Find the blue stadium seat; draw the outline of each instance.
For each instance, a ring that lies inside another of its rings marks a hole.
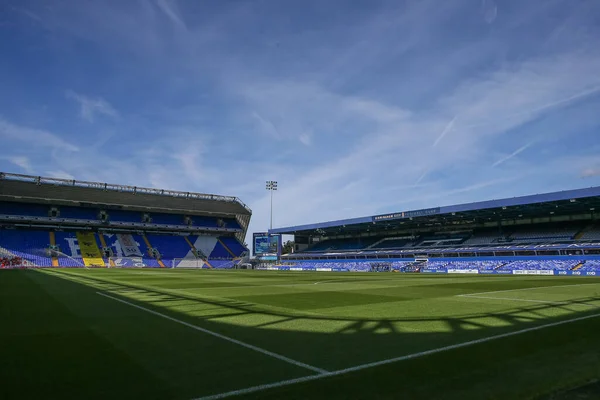
[[[241,244],[238,241],[235,237],[221,237],[220,239],[236,256],[237,257],[241,256],[243,252],[247,251],[247,249]]]
[[[185,241],[184,237],[177,235],[146,235],[147,238],[152,246],[160,252],[162,262],[168,267],[172,267],[174,259],[189,258],[195,258],[188,243]]]
[[[152,223],[156,224],[173,225],[185,225],[184,216],[175,214],[151,214]]]
[[[204,227],[217,228],[218,226],[217,222],[217,218],[212,217],[196,216],[191,216],[191,220],[193,221],[193,226],[200,227]]]
[[[98,216],[99,210],[91,208],[77,207],[59,207],[60,214],[60,218],[65,218],[85,220],[98,220]]]
[[[4,229],[0,229],[0,255],[7,256],[19,257],[26,261],[29,265],[48,267],[52,265],[52,259],[46,254],[49,247],[49,235],[48,231],[38,230]]]
[[[217,242],[214,248],[210,254],[208,259],[230,259],[234,258],[232,256],[225,248],[220,242]]]
[[[24,216],[35,217],[48,217],[50,207],[45,205],[30,204],[24,203],[0,202],[0,214]]]
[[[142,213],[134,211],[114,210],[106,210],[109,217],[109,221],[113,222],[142,223]]]
[[[58,247],[60,252],[58,256],[59,266],[64,267],[80,267],[84,265],[80,252],[77,241],[76,233],[73,231],[55,231],[55,242]]]

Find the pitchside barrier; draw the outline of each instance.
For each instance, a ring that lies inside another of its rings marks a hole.
[[[143,261],[142,257],[110,257],[108,265],[109,267],[132,268],[141,268],[147,266]]]
[[[504,275],[512,274],[513,275],[544,275],[549,276],[553,275],[574,276],[600,276],[600,273],[593,271],[576,271],[554,270],[507,270],[503,271],[491,270],[467,270],[423,269],[421,273],[452,273],[475,274],[482,274],[489,275],[493,274]]]
[[[538,275],[587,276],[600,276],[600,272],[588,271],[575,271],[553,270],[510,270],[504,271],[488,270],[466,269],[431,269],[423,268],[420,273],[435,274],[475,274],[490,275],[494,274],[499,275]],[[260,267],[255,269],[259,270],[282,271],[302,271],[325,272],[351,272],[350,268],[340,268],[336,267],[332,268],[312,267],[275,266],[271,267]],[[354,271],[357,272],[371,272],[369,271]]]

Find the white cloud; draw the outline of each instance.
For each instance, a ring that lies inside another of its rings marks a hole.
[[[447,135],[447,133],[451,131],[453,126],[456,119],[456,116],[454,116],[448,123],[443,130],[439,136],[436,140],[433,145],[433,147],[437,146],[442,139]]]
[[[253,111],[251,115],[256,119],[259,125],[259,129],[266,134],[271,137],[279,140],[282,136],[279,132],[276,127],[271,120],[265,118],[255,111]]]
[[[275,195],[275,226],[295,224],[462,201],[569,186],[580,175],[595,179],[597,160],[589,160],[593,146],[573,146],[578,156],[567,158],[560,145],[581,132],[572,127],[584,118],[567,118],[564,126],[535,132],[535,123],[595,99],[600,87],[600,56],[596,50],[598,27],[577,17],[582,9],[589,15],[598,8],[591,3],[573,8],[571,22],[557,30],[551,46],[538,46],[546,40],[543,26],[534,30],[535,21],[549,21],[546,9],[522,1],[514,15],[499,9],[493,0],[442,2],[434,0],[398,2],[372,9],[365,8],[355,19],[342,13],[339,20],[308,28],[300,18],[297,24],[270,25],[283,15],[239,3],[219,2],[218,10],[195,14],[187,26],[182,16],[192,15],[183,2],[156,0],[150,2],[78,3],[53,14],[55,28],[86,43],[141,74],[117,72],[109,87],[136,88],[151,82],[157,98],[141,103],[138,115],[123,116],[114,133],[123,145],[104,151],[83,146],[79,154],[68,158],[56,153],[44,168],[88,179],[237,195],[254,208],[253,229],[264,230],[268,223],[269,201],[262,182],[268,179],[278,180],[281,188]],[[82,119],[93,121],[101,116],[116,118],[120,115],[107,101],[68,92],[79,104]],[[127,102],[127,90],[106,91],[106,98]],[[517,158],[527,147],[511,150],[536,138],[536,151]],[[461,21],[480,30],[477,35],[460,31]],[[598,116],[586,114],[590,129],[597,126]],[[44,157],[30,158],[37,171]],[[59,149],[57,138],[44,138]],[[44,25],[52,18],[40,11]],[[556,16],[555,3],[545,6]],[[522,40],[523,27],[532,33]]]
[[[593,88],[600,83],[600,77],[595,68],[600,66],[600,59],[597,55],[574,52],[505,66],[493,73],[466,81],[451,92],[440,97],[435,108],[419,114],[370,99],[336,94],[314,85],[288,82],[254,87],[250,92],[255,104],[261,104],[265,113],[286,116],[282,131],[300,133],[311,128],[321,133],[313,142],[313,147],[327,146],[331,151],[311,169],[304,168],[281,186],[276,202],[292,213],[275,210],[276,226],[293,225],[305,222],[343,218],[375,213],[386,207],[393,211],[393,204],[421,207],[427,202],[436,206],[445,199],[459,201],[482,191],[492,192],[493,187],[512,188],[511,182],[525,180],[523,172],[512,171],[506,176],[489,168],[500,166],[529,148],[533,142],[521,147],[490,165],[489,160],[504,135],[509,143],[511,132],[541,117],[593,94]],[[378,194],[381,188],[406,182],[423,183],[426,176],[435,184],[420,190],[409,191],[417,196],[404,196],[402,190],[393,191],[396,201],[381,201]],[[252,203],[255,214],[253,226],[264,228],[267,203],[264,198]],[[538,175],[554,170],[558,157],[543,160],[533,159],[521,166],[528,169],[533,165],[544,165],[546,170],[535,168]],[[344,189],[346,182],[360,179],[365,181],[361,188]],[[575,74],[565,73],[574,67],[579,71]],[[443,140],[449,132],[453,132],[451,140]],[[461,115],[448,121],[447,115]],[[574,167],[566,165],[565,171],[573,171]],[[461,174],[452,174],[456,168]],[[341,131],[340,126],[350,127]]]
[[[82,95],[69,90],[66,93],[67,98],[72,99],[79,103],[80,109],[80,114],[81,118],[91,123],[98,114],[114,118],[118,118],[119,114],[113,107],[112,105],[102,98],[93,98]]]
[[[64,171],[60,170],[57,170],[53,171],[48,171],[47,174],[50,177],[54,178],[72,180],[76,179],[76,177]]]
[[[29,174],[33,173],[33,169],[30,161],[29,158],[22,156],[2,156],[0,159],[2,159],[6,160],[22,169],[25,173]]]
[[[517,149],[508,155],[500,159],[494,163],[492,165],[493,168],[498,166],[513,158],[521,153],[530,147],[533,143],[529,143]]]
[[[581,177],[586,178],[588,178],[600,176],[600,167],[596,167],[598,168],[588,168],[584,169],[581,173]]]
[[[177,26],[184,29],[187,29],[185,24],[178,11],[178,9],[175,3],[168,0],[156,0],[156,4],[163,13]]]
[[[307,133],[304,133],[299,136],[299,141],[303,144],[307,146],[311,145],[312,142],[311,135]]]
[[[0,137],[8,141],[26,143],[19,148],[32,149],[40,147],[47,147],[62,151],[79,151],[78,147],[64,140],[56,134],[43,130],[17,125],[10,122],[0,117]]]

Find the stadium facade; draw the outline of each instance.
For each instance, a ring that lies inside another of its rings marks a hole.
[[[242,201],[235,197],[93,182],[49,178],[0,172],[0,262],[3,267],[82,267],[181,267],[232,268],[247,256],[249,249],[243,244],[252,212]]]
[[[282,256],[280,264],[269,268],[280,269],[330,271],[393,271],[437,273],[526,274],[551,275],[600,275],[600,186],[583,189],[416,210],[410,210],[387,214],[273,229],[269,233],[275,235],[294,235],[295,253]]]

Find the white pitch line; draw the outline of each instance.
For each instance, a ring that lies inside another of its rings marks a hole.
[[[412,359],[478,344],[539,330],[580,321],[588,319],[600,317],[600,313],[590,315],[547,324],[483,338],[421,352],[357,366],[325,373],[271,383],[232,391],[198,398],[193,400],[215,400],[240,395],[258,392],[273,388],[277,388],[294,384],[317,380],[329,377],[336,376],[393,363]]]
[[[95,292],[99,295],[144,311],[180,324],[190,328],[213,336],[230,342],[286,362],[322,374],[329,373],[326,370],[306,364],[256,346],[228,337],[180,320],[158,312],[112,296],[101,292]]]
[[[578,284],[560,285],[544,286],[538,287],[534,287],[514,289],[494,291],[484,292],[461,294],[463,295],[457,295],[458,297],[467,295],[469,296],[486,294],[501,293],[519,291],[534,290],[547,288],[568,287],[572,287],[592,285],[600,285],[600,282],[597,283]]]

